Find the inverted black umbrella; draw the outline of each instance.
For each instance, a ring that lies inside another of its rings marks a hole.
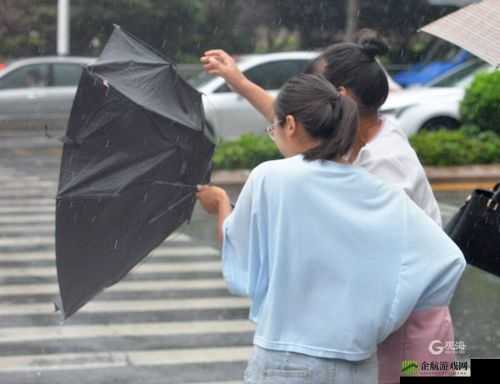
[[[209,182],[211,173],[211,160],[214,149],[214,138],[205,119],[201,95],[180,77],[171,62],[153,49],[116,26],[99,59],[83,70],[64,141],[56,209],[56,261],[61,300],[57,305],[67,319],[101,290],[117,282],[182,224],[190,220],[196,199],[196,185]]]

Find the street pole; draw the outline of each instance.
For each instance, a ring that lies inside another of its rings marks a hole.
[[[359,13],[359,0],[347,0],[346,13],[346,25],[345,40],[351,42],[354,40],[354,36],[357,30],[358,21]]]
[[[70,5],[70,0],[58,0],[58,17],[57,40],[57,51],[58,55],[64,56],[69,54],[70,46],[70,11],[69,13]]]

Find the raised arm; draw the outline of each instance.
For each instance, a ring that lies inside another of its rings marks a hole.
[[[274,98],[260,87],[246,78],[236,65],[234,59],[223,50],[209,50],[201,57],[201,61],[206,72],[213,75],[220,76],[225,79],[229,87],[246,99],[269,121],[272,122],[274,117],[273,106]]]

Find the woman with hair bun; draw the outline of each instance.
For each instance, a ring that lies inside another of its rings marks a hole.
[[[222,271],[229,291],[236,295],[248,296],[251,301],[249,317],[256,325],[253,350],[244,374],[245,383],[325,384],[330,383],[369,384],[378,383],[377,345],[402,325],[414,309],[448,304],[465,267],[465,260],[460,250],[432,220],[400,189],[385,183],[360,167],[350,164],[348,158],[356,141],[359,118],[357,106],[353,99],[342,94],[321,75],[304,74],[288,80],[273,104],[273,123],[267,130],[285,159],[263,162],[251,171],[233,210],[226,191],[214,186],[200,186],[197,197],[208,213],[217,215],[217,237],[222,246]]]
[[[440,210],[422,166],[406,135],[394,118],[380,115],[379,110],[388,97],[389,89],[387,75],[375,58],[388,52],[387,44],[371,30],[364,30],[359,33],[358,43],[341,43],[330,46],[309,65],[305,72],[323,74],[328,81],[336,87],[341,95],[348,96],[356,102],[359,112],[359,127],[356,141],[348,157],[353,164],[365,169],[386,182],[401,188],[437,225],[442,226]],[[407,360],[444,362],[449,365],[454,359],[453,353],[431,354],[430,344],[437,340],[443,344],[454,343],[454,329],[448,305],[442,305],[418,310],[413,313],[405,324],[379,346],[379,383],[390,384],[400,382],[401,362]],[[243,96],[270,121],[274,120],[273,97],[264,90],[247,79],[239,70],[231,56],[221,50],[206,51],[201,60],[207,73],[223,77],[233,90]],[[448,371],[433,371],[434,374],[447,375]],[[435,261],[439,263],[439,255]]]

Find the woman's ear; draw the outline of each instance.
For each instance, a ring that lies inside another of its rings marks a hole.
[[[346,88],[342,86],[339,86],[338,88],[338,92],[343,96],[347,96],[349,94]]]
[[[347,96],[351,98],[357,102],[358,99],[356,97],[351,91],[351,90],[345,87],[341,86],[339,86],[338,89],[339,94],[340,94],[343,96]]]
[[[287,136],[290,136],[294,134],[296,130],[296,121],[293,115],[287,115],[285,120],[285,124],[283,126],[284,130],[285,129]]]

